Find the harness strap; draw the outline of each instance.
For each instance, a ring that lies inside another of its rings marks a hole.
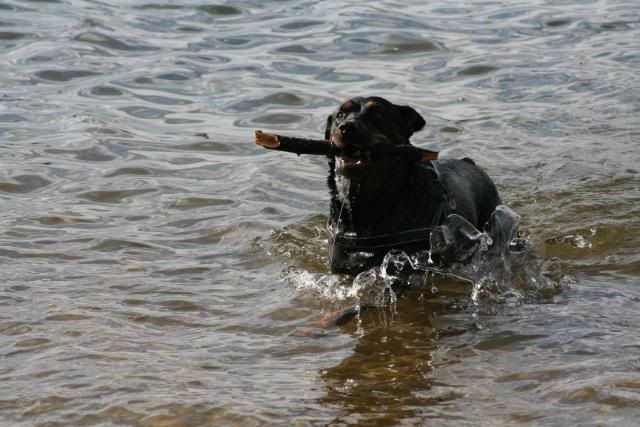
[[[391,248],[400,245],[404,245],[426,241],[428,242],[434,227],[409,230],[394,233],[365,237],[351,236],[347,234],[337,233],[334,237],[334,245],[342,247],[348,250],[356,250],[360,251],[379,250],[383,248]]]

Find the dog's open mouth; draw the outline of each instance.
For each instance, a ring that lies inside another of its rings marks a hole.
[[[339,157],[346,163],[351,164],[356,164],[363,165],[371,161],[371,152],[363,150],[358,150],[356,151]]]
[[[373,162],[371,158],[371,153],[367,151],[358,150],[346,156],[342,156],[336,157],[336,168],[337,172],[349,178],[357,178],[363,175],[366,170]]]

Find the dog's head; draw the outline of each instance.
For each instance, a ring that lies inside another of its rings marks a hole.
[[[371,159],[371,147],[380,144],[389,144],[396,145],[409,144],[409,138],[413,133],[422,129],[426,123],[420,114],[411,107],[395,105],[381,97],[356,97],[345,102],[328,117],[325,134],[325,139],[330,140],[346,154],[336,158],[336,173],[351,179],[361,179],[377,169],[387,166],[385,159]]]

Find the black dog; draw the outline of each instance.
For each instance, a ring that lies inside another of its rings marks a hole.
[[[330,172],[328,179],[331,196],[329,227],[334,234],[331,240],[331,272],[355,274],[379,264],[387,252],[396,249],[408,253],[429,249],[431,231],[445,221],[448,215],[455,213],[463,217],[478,229],[482,228],[501,201],[497,190],[490,178],[469,159],[452,159],[423,163],[387,158],[371,158],[370,147],[379,144],[410,144],[409,139],[413,133],[422,129],[426,124],[422,116],[411,107],[395,105],[380,97],[358,97],[345,102],[328,118],[325,137],[341,148],[346,148],[349,156],[329,156]]]

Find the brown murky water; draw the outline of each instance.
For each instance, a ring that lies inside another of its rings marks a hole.
[[[636,0],[423,2],[249,1],[211,3],[185,0],[163,1],[0,0],[0,263],[4,277],[0,290],[0,424],[10,426],[327,425],[636,425],[640,401],[640,171],[640,14]],[[485,284],[436,278],[387,307],[367,312],[342,328],[317,328],[312,325],[327,312],[347,305],[353,282],[328,274],[325,224],[328,201],[325,160],[264,151],[251,144],[251,129],[259,128],[312,137],[321,135],[326,115],[345,97],[372,94],[414,106],[426,116],[430,127],[413,138],[415,144],[441,151],[442,156],[470,156],[495,178],[504,200],[522,216],[521,230],[535,236],[546,259],[543,270],[556,292],[533,291],[525,298],[504,297],[502,288],[490,304],[471,298]]]

